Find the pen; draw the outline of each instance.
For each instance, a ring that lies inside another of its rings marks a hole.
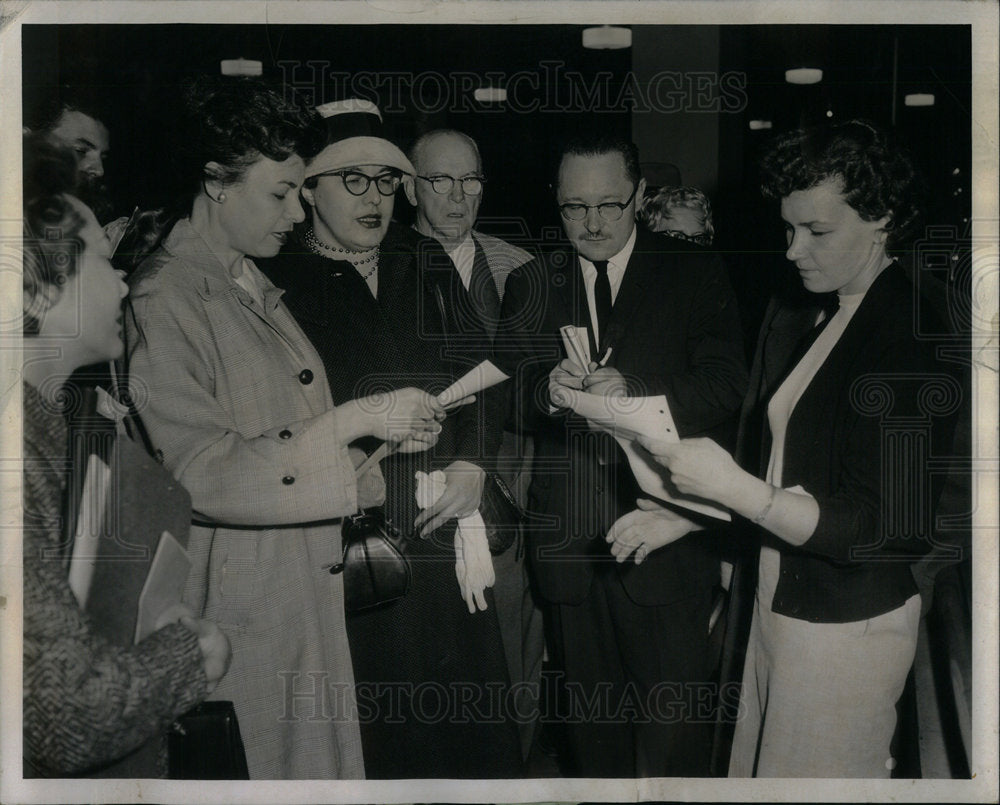
[[[597,364],[598,368],[604,367],[609,359],[611,355],[612,351],[612,347],[609,346],[605,354],[601,360]]]

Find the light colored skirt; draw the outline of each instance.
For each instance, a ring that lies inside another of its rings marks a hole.
[[[914,595],[899,608],[867,620],[844,623],[813,623],[772,613],[771,604],[779,573],[780,554],[766,547],[761,552],[757,597],[744,669],[739,720],[736,727],[729,771],[730,777],[888,778],[895,763],[889,752],[896,722],[896,706],[915,655],[920,609],[919,595]]]

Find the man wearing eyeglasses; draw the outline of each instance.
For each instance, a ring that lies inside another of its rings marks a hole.
[[[437,240],[447,253],[491,339],[495,333],[500,314],[500,304],[506,278],[513,269],[530,261],[533,256],[517,246],[474,229],[486,182],[478,146],[472,138],[456,130],[440,129],[423,134],[413,145],[409,155],[417,173],[412,185],[406,184],[409,199],[416,208],[415,230]]]
[[[449,278],[439,283],[450,291],[455,326],[468,336],[483,330],[491,342],[496,332],[506,280],[511,271],[533,260],[533,255],[518,246],[474,229],[486,182],[479,148],[472,138],[457,130],[437,129],[420,136],[408,153],[416,172],[414,183],[406,185],[409,200],[416,208],[415,229],[445,250],[447,264],[439,260]],[[521,551],[512,548],[493,558],[496,581],[493,589],[511,683],[519,698],[516,704],[524,758],[531,747],[534,722],[529,716],[536,708],[543,653],[542,616],[532,600]],[[496,469],[521,503],[525,504],[526,475],[522,476],[526,445],[510,432],[504,430],[496,459]],[[505,411],[500,396],[510,390],[504,387],[486,393],[491,395],[482,427],[502,430]],[[434,266],[434,249],[425,249],[424,266]]]
[[[530,498],[533,522],[527,550],[544,601],[552,652],[566,680],[561,705],[573,773],[584,776],[700,776],[708,773],[712,690],[709,685],[708,628],[714,586],[719,582],[719,559],[708,530],[676,540],[685,521],[681,515],[638,500],[645,498],[616,442],[578,416],[553,408],[548,391],[558,385],[606,395],[666,396],[680,437],[708,436],[729,444],[747,381],[736,301],[718,256],[636,229],[635,206],[644,189],[636,146],[626,140],[597,135],[572,141],[562,152],[554,190],[568,244],[549,253],[544,262],[516,270],[508,280],[494,360],[518,380],[524,425],[534,432],[536,451]],[[565,358],[559,331],[565,324],[588,328],[592,361],[585,367]],[[612,528],[628,527],[636,549],[623,551]]]

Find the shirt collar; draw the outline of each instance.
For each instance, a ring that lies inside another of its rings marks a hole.
[[[631,234],[623,247],[619,252],[608,259],[609,267],[618,271],[624,273],[634,248],[636,239],[637,226],[633,226]],[[579,260],[581,265],[585,271],[596,271],[592,262],[578,253]]]

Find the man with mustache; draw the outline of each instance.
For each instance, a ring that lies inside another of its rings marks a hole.
[[[662,508],[636,504],[643,496],[616,441],[550,403],[550,383],[598,394],[640,396],[665,395],[681,437],[709,435],[728,444],[747,381],[737,304],[721,263],[714,254],[636,229],[634,208],[644,189],[637,149],[627,140],[601,135],[575,139],[563,148],[554,189],[568,244],[513,272],[508,281],[493,360],[517,378],[522,422],[535,436],[535,464],[529,496],[532,518],[527,551],[545,604],[551,654],[566,678],[559,713],[565,723],[573,774],[598,777],[695,776],[708,774],[711,705],[708,630],[713,588],[719,582],[719,556],[707,531],[669,544],[683,518]],[[588,328],[592,360],[586,368],[565,359],[559,329],[567,324]],[[643,534],[636,552],[614,559],[607,537],[617,522]]]

